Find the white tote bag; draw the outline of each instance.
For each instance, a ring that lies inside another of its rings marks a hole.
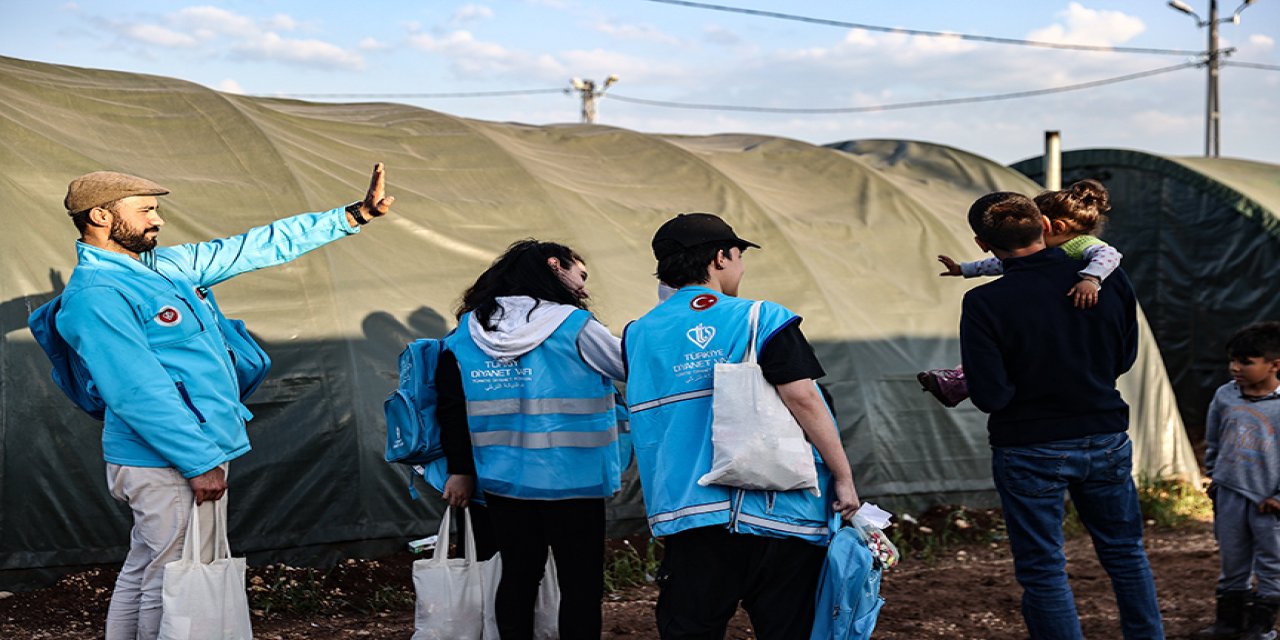
[[[717,363],[714,368],[712,441],[713,457],[711,470],[698,480],[700,486],[719,485],[746,489],[783,491],[806,489],[819,496],[816,467],[812,449],[801,428],[772,385],[763,377],[755,349],[761,302],[757,300],[750,309],[750,335],[746,355],[742,363]]]
[[[214,555],[211,563],[200,562],[201,538],[197,505],[193,502],[181,559],[167,564],[164,569],[163,584],[163,609],[159,634],[160,640],[252,640],[252,633],[245,581],[246,562],[244,558],[231,558],[227,536],[226,495],[214,503],[215,519],[212,534],[214,538]]]
[[[500,570],[496,557],[486,562],[477,562],[472,523],[469,510],[464,511],[466,525],[463,543],[463,558],[449,559],[451,510],[447,508],[441,519],[435,553],[432,558],[415,561],[413,565],[413,579],[416,597],[414,640],[483,640],[485,629],[485,596],[487,584],[492,583],[495,589]]]
[[[560,592],[558,584],[558,576],[553,555],[549,550],[543,576],[535,603],[533,636],[534,640],[559,640],[559,632],[558,619],[560,603]],[[487,564],[493,565],[491,581],[486,581],[485,606],[486,615],[484,634],[484,640],[500,640],[496,619],[496,594],[501,573],[501,557],[498,553]]]

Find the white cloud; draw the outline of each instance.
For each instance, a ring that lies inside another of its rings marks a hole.
[[[1275,45],[1275,40],[1268,36],[1261,34],[1253,34],[1247,39],[1251,49],[1254,49],[1260,51],[1269,51],[1273,49]]]
[[[379,51],[389,49],[391,45],[386,43],[384,43],[373,37],[365,37],[357,44],[358,48],[367,51]]]
[[[488,74],[539,78],[539,79],[559,81],[566,79],[570,75],[564,66],[549,54],[538,54],[508,49],[497,43],[479,41],[468,31],[460,30],[438,37],[423,33],[410,36],[408,44],[424,52],[443,55],[451,60],[456,72],[467,74]]]
[[[619,39],[645,41],[662,44],[673,45],[681,44],[679,39],[663,32],[653,26],[645,24],[637,25],[616,25],[601,19],[593,25],[593,29]]]
[[[708,41],[718,45],[727,46],[733,46],[742,42],[742,38],[737,35],[734,31],[720,26],[713,25],[704,28],[704,38]]]
[[[1127,42],[1145,31],[1146,27],[1142,20],[1119,11],[1095,10],[1086,8],[1077,2],[1071,2],[1067,9],[1056,15],[1066,24],[1055,24],[1030,32],[1026,37],[1031,40],[1065,43],[1109,46]]]
[[[301,25],[298,21],[292,17],[286,14],[277,14],[264,22],[265,27],[270,30],[279,31],[294,31]]]
[[[459,24],[487,20],[493,18],[494,12],[487,6],[472,4],[467,4],[457,9],[452,18],[452,23]]]
[[[558,57],[565,68],[571,69],[573,74],[601,81],[610,74],[617,74],[623,82],[642,83],[661,85],[676,81],[685,74],[682,68],[677,64],[657,61],[647,57],[643,58],[631,56],[614,51],[601,49],[575,50],[561,52]],[[656,78],[662,78],[657,82],[651,82]]]
[[[170,15],[169,19],[172,25],[179,28],[236,37],[258,32],[258,28],[252,19],[212,6],[197,6],[184,8]]]
[[[170,48],[187,48],[196,46],[200,43],[195,37],[154,24],[137,24],[127,26],[124,31],[124,35],[133,40],[148,44]]]
[[[242,86],[238,82],[233,79],[228,78],[220,82],[217,87],[218,90],[223,92],[243,95],[245,92]]]
[[[363,69],[364,65],[362,57],[330,43],[318,40],[284,38],[273,32],[267,32],[243,40],[231,46],[234,51],[248,58],[254,59],[283,61],[307,66],[353,70]]]

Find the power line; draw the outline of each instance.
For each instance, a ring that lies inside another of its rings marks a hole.
[[[1267,70],[1280,71],[1280,65],[1274,65],[1259,63],[1236,61],[1227,60],[1220,63],[1224,65]]]
[[[1202,51],[1096,45],[1071,44],[977,35],[941,32],[870,25],[795,15],[769,11],[749,9],[681,0],[645,0],[651,2],[728,12],[824,25],[878,32],[935,37],[943,37],[982,42],[1068,50],[1165,55],[1194,56],[1204,55]]]
[[[1057,87],[991,95],[897,103],[869,106],[833,108],[781,108],[750,106],[683,103],[632,98],[614,93],[610,93],[610,99],[619,101],[651,106],[685,109],[721,111],[808,114],[842,114],[896,110],[1016,99],[1056,93],[1074,91],[1134,80],[1199,66],[1201,62],[1190,62],[1172,66],[1110,78]]]
[[[286,93],[261,96],[265,97],[312,98],[415,98],[421,99],[438,98],[459,98],[492,97],[557,93],[564,93],[565,89],[557,88],[540,89],[468,92],[438,93]]]

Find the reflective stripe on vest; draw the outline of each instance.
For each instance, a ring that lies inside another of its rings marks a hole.
[[[514,398],[491,400],[467,400],[466,405],[468,416],[489,416],[518,414],[527,415],[544,415],[555,414],[588,415],[612,411],[616,402],[614,396],[610,395],[597,398]]]
[[[800,535],[811,536],[826,536],[830,533],[827,526],[817,527],[791,524],[752,515],[747,513],[740,513],[737,518],[738,522],[767,529]]]
[[[700,390],[681,393],[636,404],[630,407],[630,411],[633,413],[639,412],[665,405],[683,401],[711,396],[713,393],[713,389]]]
[[[503,431],[473,432],[470,437],[474,447],[503,446],[525,449],[547,449],[559,447],[577,447],[588,448],[605,446],[617,440],[617,430],[615,425],[606,431],[586,432],[563,431],[535,433],[507,430]]]
[[[657,514],[648,519],[650,526],[674,520],[685,517],[720,511],[725,511],[729,510],[731,506],[731,501],[724,501],[687,507],[668,512]]]

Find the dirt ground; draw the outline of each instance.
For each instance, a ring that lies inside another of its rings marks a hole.
[[[910,640],[944,639],[1020,640],[1026,637],[1019,613],[1020,591],[1014,580],[1007,543],[969,543],[948,547],[931,561],[908,558],[884,577],[882,594],[886,600],[875,634],[875,638]],[[287,597],[315,599],[291,602],[293,609],[315,611],[305,616],[254,609],[255,637],[265,640],[375,638],[409,638],[413,630],[413,612],[404,590],[409,590],[411,555],[405,554],[377,561],[350,561],[324,574],[325,597],[314,598],[315,590],[277,591]],[[1185,637],[1210,620],[1218,555],[1208,523],[1194,523],[1175,529],[1148,529],[1147,544],[1169,638]],[[115,568],[105,567],[67,576],[50,588],[4,596],[0,601],[0,639],[13,640],[101,638]],[[1087,536],[1075,536],[1068,543],[1069,570],[1086,638],[1104,640],[1121,637],[1108,579],[1095,559]],[[646,585],[607,596],[604,606],[604,639],[657,639],[652,615],[657,589]],[[305,583],[309,574],[293,574],[278,567],[250,568],[250,581],[259,578],[258,586],[275,581]],[[748,619],[740,612],[726,637],[736,640],[753,638]],[[352,611],[351,602],[385,603],[385,610]]]

